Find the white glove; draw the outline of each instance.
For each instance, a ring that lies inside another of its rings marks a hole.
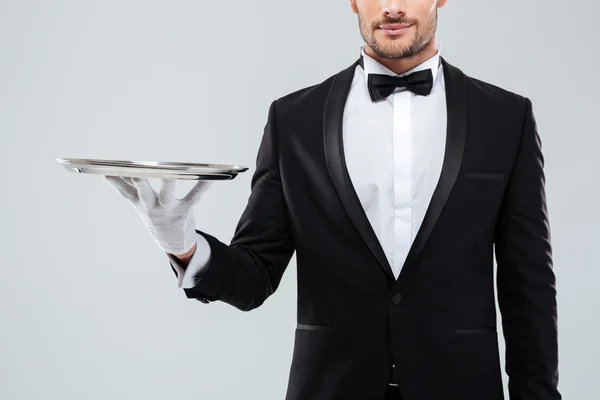
[[[195,220],[192,208],[199,200],[212,182],[200,180],[188,193],[183,199],[175,199],[175,180],[161,180],[161,191],[157,194],[145,178],[131,178],[112,176],[105,176],[104,180],[110,184],[126,199],[132,204],[148,228],[152,236],[160,247],[169,254],[178,255],[184,254],[192,248],[196,242]]]

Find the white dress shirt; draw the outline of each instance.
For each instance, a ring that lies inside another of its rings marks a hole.
[[[369,220],[382,246],[396,278],[399,274],[423,219],[440,176],[445,150],[447,120],[445,86],[439,51],[431,58],[406,73],[406,74],[430,68],[435,82],[429,96],[421,96],[404,89],[398,89],[385,100],[373,103],[370,98],[367,86],[367,78],[370,73],[397,75],[366,54],[361,47],[364,69],[357,65],[345,107],[343,122],[343,137],[344,153],[351,181]],[[197,249],[185,271],[172,256],[168,255],[178,274],[178,286],[182,288],[195,287],[193,276],[200,274],[210,261],[210,247],[202,236],[198,234]]]

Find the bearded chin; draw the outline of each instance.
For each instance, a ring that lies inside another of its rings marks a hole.
[[[422,46],[418,43],[417,38],[413,38],[408,45],[404,44],[405,45],[401,44],[399,40],[391,41],[388,44],[382,45],[373,38],[374,46],[370,46],[379,57],[386,59],[401,59],[408,58],[412,57],[416,55],[422,50]]]
[[[406,46],[401,44],[400,39],[396,40],[390,40],[387,45],[382,45],[375,37],[374,33],[376,29],[362,22],[359,15],[359,23],[361,34],[364,40],[378,57],[385,59],[395,60],[414,57],[427,48],[434,39],[437,25],[437,9],[436,14],[431,22],[429,31],[424,34],[419,30],[419,24],[416,27],[414,36]]]

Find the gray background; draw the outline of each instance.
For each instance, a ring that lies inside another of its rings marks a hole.
[[[206,305],[186,299],[162,253],[131,206],[99,177],[66,173],[53,157],[150,159],[241,164],[252,169],[232,182],[214,184],[194,210],[198,226],[228,243],[249,194],[251,173],[270,102],[292,91],[320,82],[356,60],[362,40],[348,1],[301,0],[225,1],[165,1],[1,0],[0,5],[0,122],[2,163],[0,301],[0,399],[116,399],[139,398],[284,399],[295,328],[295,257],[290,265],[277,292],[260,308],[248,314],[221,303]],[[443,56],[468,74],[532,98],[546,158],[547,187],[559,305],[561,389],[566,399],[592,399],[600,391],[598,307],[600,216],[598,194],[599,102],[597,2],[590,0],[555,1],[511,0],[500,1],[452,0],[440,12],[439,38]],[[189,182],[177,186],[180,196],[192,187]]]

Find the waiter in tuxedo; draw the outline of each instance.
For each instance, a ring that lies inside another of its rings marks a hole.
[[[358,60],[322,82],[276,99],[271,105],[258,153],[249,199],[229,245],[195,227],[192,209],[209,185],[201,180],[183,199],[174,199],[174,181],[164,181],[157,194],[144,179],[105,178],[132,203],[167,256],[187,297],[206,303],[221,301],[246,311],[259,307],[277,288],[294,251],[297,256],[297,325],[286,400],[400,399],[405,400],[503,400],[494,290],[493,257],[497,260],[497,290],[506,347],[506,367],[510,397],[514,400],[561,400],[558,390],[557,309],[541,145],[530,99],[466,75],[441,56],[436,37],[437,11],[447,0],[350,0],[365,42]]]

